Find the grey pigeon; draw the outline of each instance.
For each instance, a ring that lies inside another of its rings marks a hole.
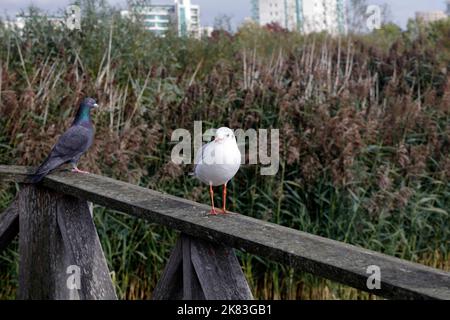
[[[97,108],[98,106],[95,100],[91,98],[85,98],[82,103],[81,103],[72,125],[59,139],[52,149],[50,154],[42,164],[38,168],[35,173],[29,176],[29,183],[38,183],[48,174],[53,170],[62,165],[68,163],[72,164],[73,167],[72,172],[87,173],[78,169],[77,164],[80,158],[89,148],[92,145],[94,137],[94,128],[90,116],[90,110],[93,108]]]

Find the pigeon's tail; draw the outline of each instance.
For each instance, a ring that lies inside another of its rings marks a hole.
[[[29,175],[27,181],[29,183],[35,184],[38,183],[48,174],[54,169],[64,163],[64,162],[65,161],[60,158],[53,158],[49,156],[34,173]]]
[[[28,176],[27,182],[31,183],[32,184],[36,184],[42,181],[42,179],[46,176],[48,172],[46,172],[44,173],[32,174]]]

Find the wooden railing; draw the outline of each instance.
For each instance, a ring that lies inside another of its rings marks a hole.
[[[285,264],[291,267],[387,298],[404,299],[450,299],[450,273],[354,246],[234,213],[228,215],[208,216],[209,207],[204,205],[94,174],[82,175],[60,172],[49,175],[40,186],[24,184],[28,168],[16,166],[0,166],[0,179],[19,183],[20,189],[16,198],[11,205],[0,217],[0,252],[19,232],[19,299],[117,299],[88,205],[88,201],[178,230],[181,234],[153,295],[154,299],[252,299],[251,292],[232,247]],[[368,289],[368,266],[378,266],[380,273],[380,288]],[[72,287],[66,284],[70,275],[67,266],[77,266],[81,271],[80,286]]]

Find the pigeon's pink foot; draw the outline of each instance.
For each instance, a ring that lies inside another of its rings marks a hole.
[[[223,209],[219,212],[222,214],[228,214],[228,213],[226,209]]]
[[[218,215],[217,210],[216,212],[215,208],[212,208],[209,213],[209,215]]]
[[[89,172],[85,171],[83,171],[75,167],[75,169],[74,167],[71,171],[75,173],[89,174]]]

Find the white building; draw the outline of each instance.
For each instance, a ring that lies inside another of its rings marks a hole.
[[[17,14],[15,20],[8,20],[4,21],[6,27],[12,29],[16,28],[20,30],[24,29],[26,24],[31,18],[29,15],[25,15]],[[40,15],[39,18],[44,19],[49,22],[49,24],[53,26],[58,28],[63,27],[66,25],[66,19],[63,17],[58,16]]]
[[[128,10],[121,11],[121,16],[128,16],[139,15],[143,20],[145,27],[156,34],[163,36],[165,32],[169,30],[171,26],[175,27],[179,36],[192,36],[197,38],[201,38],[200,7],[197,5],[191,4],[191,0],[175,0],[173,5],[162,5],[158,4],[142,7],[135,7]]]
[[[4,24],[6,28],[12,29],[16,29],[21,30],[25,27],[26,21],[25,17],[18,16],[17,15],[15,20],[7,20],[3,21]]]
[[[416,12],[416,20],[427,24],[428,23],[437,22],[435,21],[443,20],[448,18],[447,14],[443,11],[424,11],[422,12]]]
[[[138,15],[142,20],[146,29],[150,30],[156,34],[163,35],[169,28],[171,22],[173,21],[175,14],[174,6],[168,5],[154,5],[147,7],[135,7],[128,11],[121,11],[121,15],[125,17],[129,17],[134,15]]]
[[[333,35],[342,34],[347,32],[346,14],[346,0],[252,0],[252,11],[253,19],[261,25],[276,23],[285,28],[292,31],[296,30],[304,33],[319,32],[325,31]]]
[[[207,37],[205,38],[211,37],[214,30],[214,28],[210,26],[204,26],[206,27],[201,27],[201,37]]]
[[[179,36],[191,36],[199,38],[201,36],[200,17],[200,7],[197,5],[193,5],[190,0],[175,0],[176,19],[176,23],[178,30]]]

